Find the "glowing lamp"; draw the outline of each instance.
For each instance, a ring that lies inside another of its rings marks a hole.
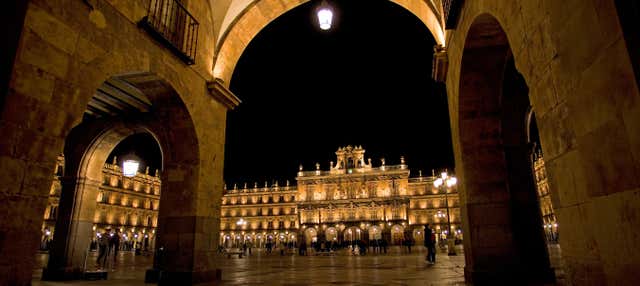
[[[331,28],[333,16],[333,11],[332,13],[331,9],[326,2],[327,1],[323,1],[319,8],[317,12],[317,14],[319,25],[322,30],[328,30]]]
[[[123,175],[127,177],[134,177],[137,173],[139,165],[139,161],[133,160],[129,159],[131,160],[125,160],[123,163]]]

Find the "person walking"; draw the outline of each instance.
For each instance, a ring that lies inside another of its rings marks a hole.
[[[105,230],[103,233],[98,235],[98,257],[96,262],[97,268],[101,268],[106,266],[107,255],[108,247],[108,235]]]
[[[120,242],[120,234],[117,228],[114,235],[112,233],[109,239],[109,252],[113,251],[114,256],[113,257],[113,263],[112,267],[114,267],[116,263],[119,248]]]
[[[432,230],[431,228],[430,230],[429,224],[425,224],[424,235],[424,245],[426,249],[427,247],[427,253],[426,260],[431,264],[435,264],[436,257],[435,242],[435,235]]]

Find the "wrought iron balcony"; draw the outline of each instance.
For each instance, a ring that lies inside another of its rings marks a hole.
[[[165,45],[181,59],[187,64],[191,65],[195,63],[199,23],[187,10],[180,2],[180,0],[151,0],[147,14],[139,24],[157,40]]]

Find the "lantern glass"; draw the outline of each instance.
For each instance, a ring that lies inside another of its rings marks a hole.
[[[317,14],[320,28],[323,30],[327,30],[331,28],[333,15],[332,11],[328,8],[325,7],[318,10]]]
[[[129,177],[134,177],[137,173],[139,165],[139,162],[135,160],[125,160],[123,163],[123,175]]]

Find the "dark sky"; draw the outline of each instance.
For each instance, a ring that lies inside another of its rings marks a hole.
[[[282,15],[262,30],[250,43],[239,60],[229,87],[243,102],[234,110],[228,112],[224,177],[228,186],[258,183],[289,180],[294,183],[299,164],[303,164],[305,170],[312,170],[317,161],[325,171],[330,161],[335,161],[335,151],[341,146],[361,144],[366,151],[365,158],[371,158],[375,167],[380,165],[380,158],[385,157],[387,164],[399,164],[399,156],[404,155],[414,177],[420,168],[426,176],[432,169],[453,168],[453,159],[446,96],[443,88],[436,85],[431,78],[431,60],[435,41],[425,25],[412,14],[396,4],[380,0],[330,1],[334,8],[335,22],[330,32],[317,29],[313,11],[317,2],[308,2]]]
[[[116,146],[107,159],[107,163],[112,163],[113,157],[117,155],[117,164],[122,167],[123,157],[129,154],[132,154],[138,157],[140,161],[139,172],[144,173],[147,165],[151,168],[149,174],[154,175],[155,173],[155,169],[162,169],[162,157],[160,148],[157,142],[153,136],[147,133],[139,133],[127,137]]]

